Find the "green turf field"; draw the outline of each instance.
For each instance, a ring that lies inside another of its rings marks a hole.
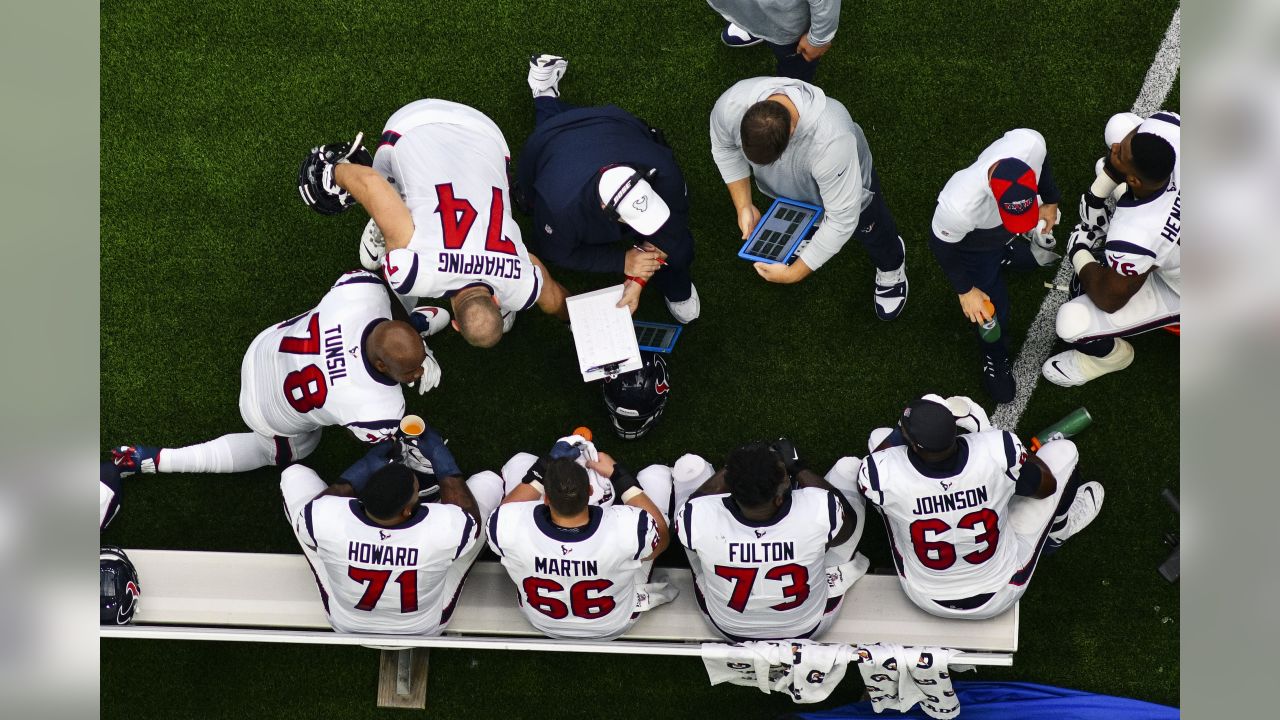
[[[976,348],[956,301],[926,246],[934,199],[947,178],[1009,127],[1034,127],[1047,137],[1068,220],[1102,150],[1102,127],[1112,113],[1129,109],[1176,5],[1172,0],[1126,5],[1091,0],[844,3],[841,30],[816,79],[863,127],[907,248],[912,296],[900,320],[881,324],[872,313],[872,268],[855,242],[802,286],[768,286],[739,258],[735,214],[708,152],[707,117],[718,94],[739,78],[772,73],[773,56],[763,47],[732,51],[719,43],[720,18],[699,0],[396,3],[117,0],[102,4],[101,107],[102,447],[128,442],[177,447],[243,429],[237,407],[240,358],[260,329],[312,307],[339,274],[354,267],[364,211],[323,218],[302,206],[294,184],[299,161],[312,145],[378,132],[389,113],[414,98],[439,97],[474,105],[497,121],[517,155],[534,119],[524,74],[530,52],[556,52],[571,60],[563,97],[577,104],[614,103],[665,129],[689,183],[703,314],[683,335],[672,361],[673,398],[659,427],[634,445],[604,437],[607,419],[596,387],[582,385],[567,329],[539,312],[526,313],[495,351],[476,351],[452,333],[431,343],[444,369],[443,385],[422,399],[408,389],[409,406],[443,431],[465,470],[497,469],[515,450],[537,451],[578,423],[595,427],[603,447],[635,467],[696,451],[717,463],[738,442],[787,433],[822,470],[843,454],[863,454],[869,430],[890,422],[907,399],[929,389],[981,399]],[[1160,537],[1177,523],[1156,495],[1178,484],[1178,339],[1158,332],[1137,339],[1133,367],[1072,391],[1041,383],[1019,428],[1024,438],[1082,403],[1096,422],[1079,440],[1083,473],[1107,486],[1105,509],[1094,525],[1041,566],[1022,605],[1021,648],[1012,669],[984,669],[979,678],[1033,681],[1172,704],[1178,703],[1179,593],[1154,571],[1166,553]],[[128,718],[365,717],[396,714],[375,709],[376,656],[364,649],[111,640],[102,644],[103,715]],[[773,717],[793,708],[787,698],[738,687],[710,688],[698,660],[439,651],[432,653],[428,709],[440,717]],[[230,476],[162,475],[127,481],[123,511],[105,537],[125,547],[297,552],[277,499],[277,471]],[[1053,272],[1009,277],[1017,336],[1031,323]],[[363,451],[343,430],[332,428],[308,463],[332,478]],[[890,564],[881,523],[874,520],[862,544],[876,567]],[[854,673],[823,707],[856,700],[862,691]],[[659,296],[649,291],[638,318],[669,321]],[[572,292],[602,286],[606,279],[557,272]],[[1165,107],[1178,109],[1177,87]]]

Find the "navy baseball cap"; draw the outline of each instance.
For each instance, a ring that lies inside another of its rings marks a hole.
[[[949,450],[955,441],[957,428],[954,416],[941,397],[934,394],[927,394],[909,404],[903,411],[899,424],[914,444],[927,451],[935,452]]]
[[[996,163],[989,184],[997,203],[999,214],[1004,228],[1013,233],[1027,233],[1037,226],[1038,219],[1038,183],[1033,170],[1024,162],[1015,158],[1005,158]]]

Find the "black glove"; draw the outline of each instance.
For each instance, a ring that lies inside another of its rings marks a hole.
[[[547,459],[544,457],[539,457],[526,473],[521,482],[525,484],[537,483],[540,487],[546,470]]]
[[[615,492],[617,496],[625,501],[630,499],[627,495],[629,490],[635,489],[642,493],[644,491],[639,485],[635,475],[628,469],[620,463],[615,461],[614,471],[609,478],[614,487]]]
[[[361,144],[363,134],[359,132],[352,142],[333,143],[313,148],[304,159],[299,170],[298,183],[299,192],[305,204],[320,214],[329,215],[339,214],[355,204],[355,200],[334,181],[335,166],[346,161],[372,167],[372,156]]]
[[[800,471],[807,468],[806,464],[800,457],[797,449],[792,441],[785,437],[781,437],[771,443],[771,447],[780,457],[789,476],[794,477]]]

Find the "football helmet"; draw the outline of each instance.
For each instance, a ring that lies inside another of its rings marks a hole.
[[[607,380],[603,384],[603,397],[614,431],[623,439],[638,439],[648,432],[661,416],[669,397],[670,379],[667,363],[663,356],[655,352],[642,351],[642,368]]]
[[[114,546],[100,546],[100,621],[102,625],[124,625],[131,622],[136,612],[140,595],[140,584],[135,567],[121,548]]]

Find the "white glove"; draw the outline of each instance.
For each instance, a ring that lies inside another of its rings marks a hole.
[[[976,433],[991,429],[992,425],[987,413],[983,408],[966,396],[951,396],[946,399],[946,404],[956,419],[957,427],[969,433]]]
[[[401,458],[404,465],[415,471],[425,474],[429,474],[433,473],[433,465],[424,455],[412,439],[400,440],[401,449],[402,453]]]
[[[417,382],[418,391],[421,396],[431,390],[437,387],[440,383],[442,372],[441,368],[430,349],[426,347],[426,354],[422,364],[423,374]]]
[[[1106,198],[1097,196],[1091,191],[1087,191],[1080,196],[1079,211],[1081,222],[1099,230],[1103,233],[1107,231],[1109,224],[1109,215],[1106,205]]]

